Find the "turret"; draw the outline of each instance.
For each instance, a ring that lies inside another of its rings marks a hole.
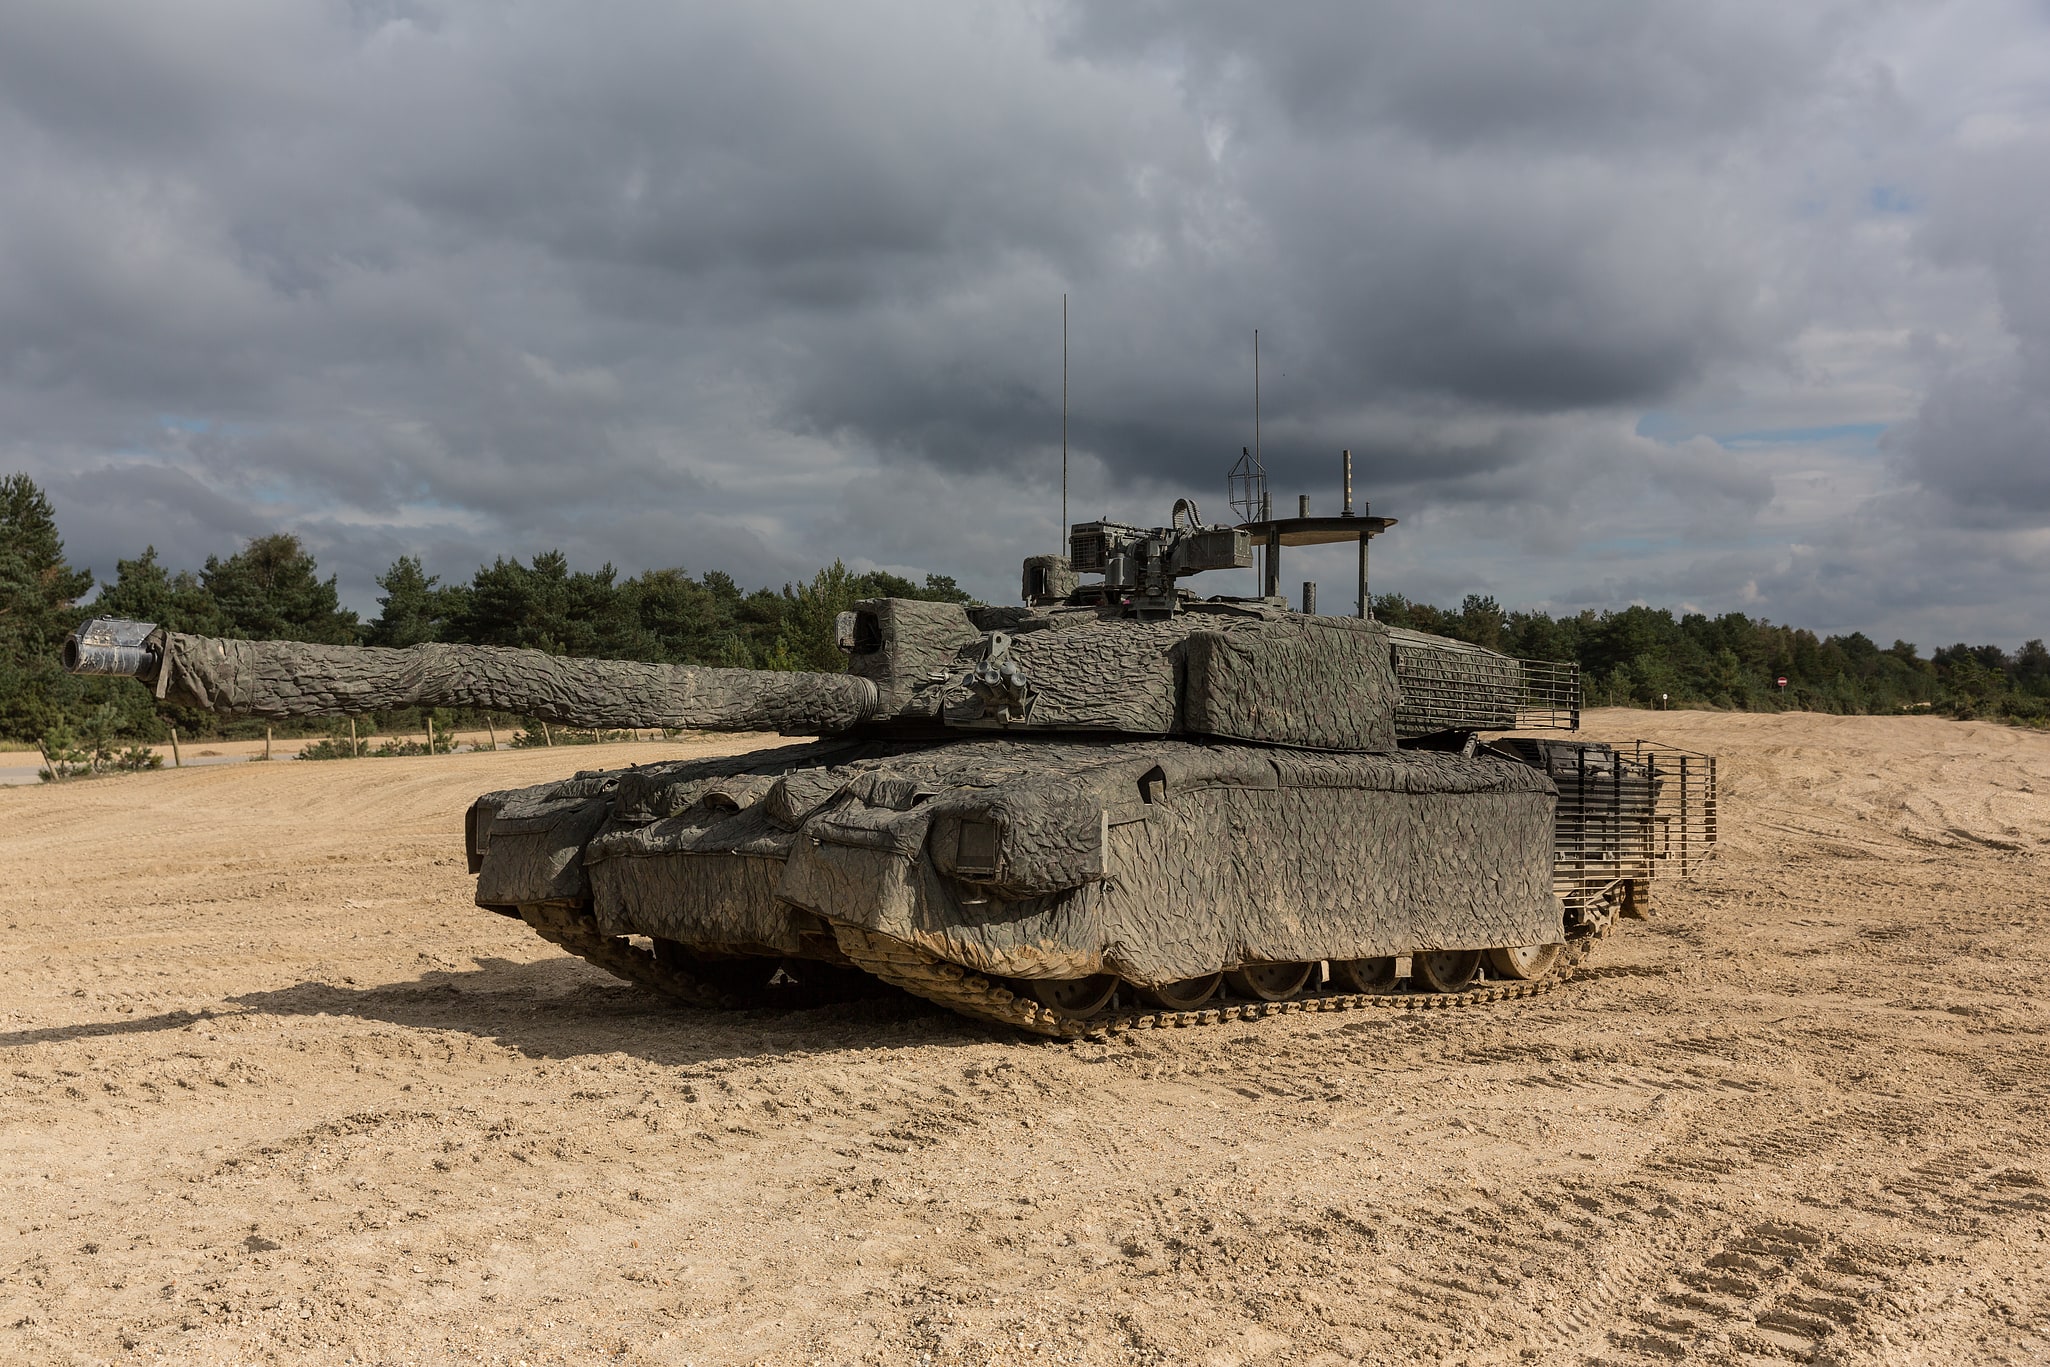
[[[152,624],[103,618],[85,625],[64,647],[71,672],[133,676],[152,686],[158,698],[210,710],[276,719],[349,715],[414,706],[479,708],[595,728],[656,727],[939,738],[981,731],[1019,736],[1194,737],[1342,751],[1387,751],[1399,744],[1529,726],[1578,726],[1577,678],[1571,667],[1516,660],[1475,646],[1385,626],[1369,617],[1363,579],[1357,617],[1291,611],[1277,596],[1201,598],[1178,581],[1212,569],[1249,569],[1256,536],[1266,545],[1270,583],[1279,547],[1357,537],[1362,549],[1392,518],[1292,519],[1235,527],[1203,525],[1193,503],[1180,500],[1163,529],[1100,521],[1075,525],[1068,555],[1025,562],[1026,606],[996,608],[896,598],[861,601],[836,624],[850,666],[844,674],[752,670],[559,657],[532,650],[440,644],[391,649],[217,639],[170,632]]]

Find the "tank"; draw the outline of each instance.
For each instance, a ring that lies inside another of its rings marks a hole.
[[[1361,515],[1208,526],[1184,499],[1163,528],[1102,521],[1073,526],[1067,554],[1026,560],[1021,605],[985,607],[900,599],[863,601],[836,624],[846,673],[791,673],[565,658],[519,649],[431,644],[398,650],[214,639],[104,618],[82,627],[64,648],[73,672],[128,674],[181,705],[278,720],[420,706],[488,708],[570,726],[767,730],[810,739],[730,757],[652,763],[479,796],[463,821],[477,903],[620,976],[701,1007],[796,1003],[879,979],[978,1018],[1053,1037],[1369,1005],[1473,1003],[1543,989],[1622,918],[1649,914],[1654,878],[1688,871],[1715,846],[1715,761],[1674,751],[1497,733],[1578,729],[1578,681],[1571,666],[1525,661],[1371,619],[1366,544],[1394,521]],[[1362,572],[1353,616],[1296,611],[1274,591],[1282,547],[1357,538]],[[1250,569],[1264,546],[1263,594],[1201,596],[1185,583],[1206,572]]]

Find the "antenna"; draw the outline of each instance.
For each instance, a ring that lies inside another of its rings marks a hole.
[[[1255,381],[1255,442],[1250,450],[1242,446],[1241,456],[1231,469],[1228,476],[1229,502],[1242,524],[1266,520],[1268,494],[1266,473],[1260,453],[1260,388],[1258,329],[1253,332]]]
[[[1062,298],[1062,500],[1058,544],[1062,553],[1066,552],[1069,523],[1068,518],[1068,354],[1067,295],[1064,291]]]
[[[1261,451],[1261,422],[1259,332],[1256,327],[1253,331],[1253,351],[1255,391],[1255,422],[1254,467],[1260,473],[1261,501],[1260,518],[1265,521],[1268,516],[1265,482],[1264,460]],[[1263,547],[1259,553],[1259,582],[1264,595],[1266,579],[1270,572],[1267,566],[1269,552]]]

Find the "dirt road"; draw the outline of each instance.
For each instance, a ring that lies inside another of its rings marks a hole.
[[[1668,889],[1660,920],[1628,925],[1597,961],[1642,969],[1484,1011],[1301,1016],[1065,1046],[1000,1035],[901,997],[783,1016],[679,1010],[560,955],[511,921],[471,909],[458,828],[470,796],[595,765],[711,750],[683,745],[199,768],[0,793],[0,1362],[1259,1363],[2040,1362],[2050,1358],[2050,887],[2050,735],[1940,720],[1592,713],[1590,735],[1655,737],[1724,755],[1724,856],[1702,881]]]

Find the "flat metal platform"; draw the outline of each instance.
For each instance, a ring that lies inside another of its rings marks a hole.
[[[1397,523],[1398,519],[1373,516],[1346,516],[1340,515],[1286,518],[1240,524],[1240,529],[1248,532],[1257,544],[1277,544],[1290,547],[1355,542],[1364,534],[1369,537],[1379,535]]]

